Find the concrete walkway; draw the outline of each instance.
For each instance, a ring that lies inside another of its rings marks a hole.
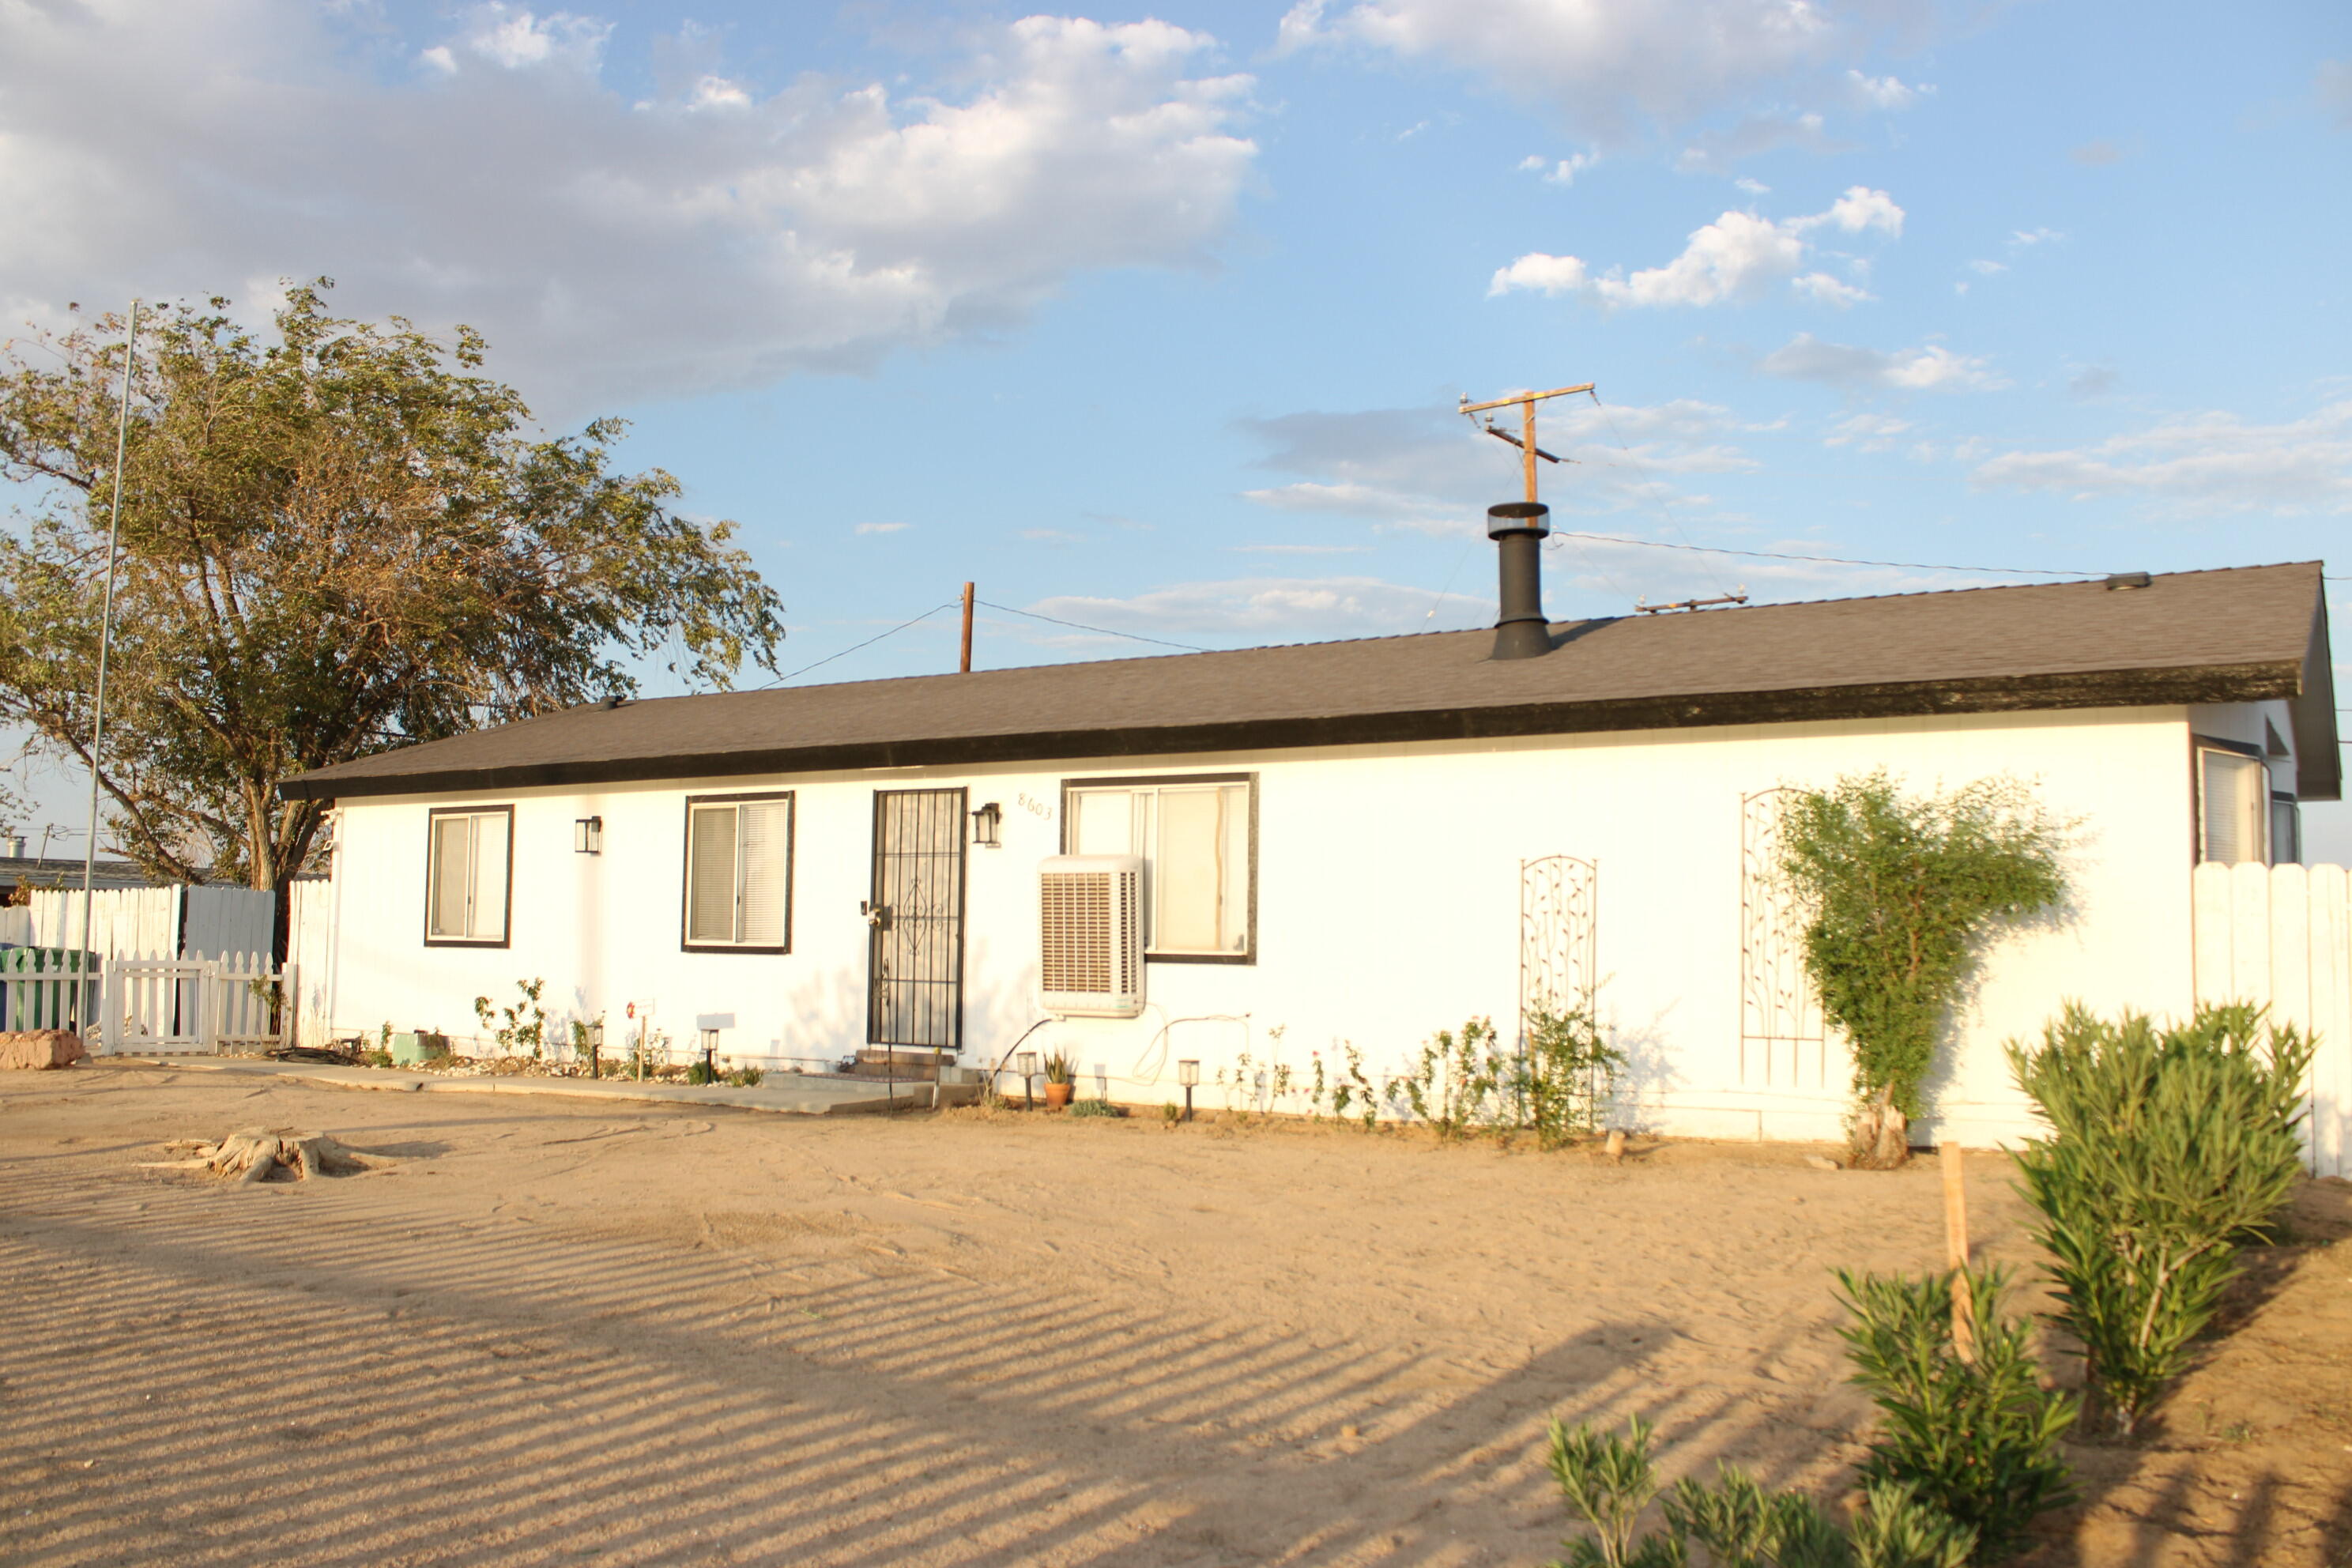
[[[809,1115],[884,1113],[895,1108],[930,1108],[936,1092],[933,1084],[900,1082],[893,1098],[885,1083],[789,1074],[773,1075],[753,1088],[528,1076],[453,1076],[402,1070],[251,1058],[192,1056],[143,1056],[106,1053],[86,1058],[85,1066],[121,1065],[278,1078],[342,1088],[404,1092],[517,1094],[708,1107],[727,1106],[765,1112]],[[976,1087],[949,1086],[946,1098],[950,1104],[976,1095]]]

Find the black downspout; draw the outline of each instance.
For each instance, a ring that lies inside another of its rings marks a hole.
[[[1549,532],[1548,506],[1538,502],[1514,502],[1488,508],[1488,534],[1499,545],[1499,613],[1491,658],[1499,660],[1540,657],[1551,650],[1549,623],[1542,608],[1540,544]]]

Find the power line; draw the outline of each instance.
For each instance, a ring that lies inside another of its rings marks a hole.
[[[933,607],[906,622],[781,677],[760,689],[773,689],[824,665],[868,647],[925,620],[943,610],[957,607],[957,602],[951,601]]]
[[[1174,641],[1086,625],[987,601],[974,601],[993,609],[1087,632],[1196,652],[1209,652],[1213,649]]]
[[[1588,393],[1596,410],[1601,413],[1613,438],[1641,477],[1644,497],[1657,506],[1660,514],[1688,544],[1690,537],[1673,515],[1665,501],[1664,489],[1651,479],[1644,466],[1616,427],[1613,416],[1594,390]],[[1719,578],[1713,580],[1718,593],[1726,592],[1726,586]]]
[[[2106,574],[2063,569],[2038,569],[1966,565],[1874,560],[1700,546],[1575,531],[1553,530],[1555,537],[1570,537],[1619,544],[1755,558],[1826,563],[1997,574],[2048,576],[2099,576]]]

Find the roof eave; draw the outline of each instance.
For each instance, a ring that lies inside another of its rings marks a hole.
[[[283,799],[314,799],[505,791],[525,788],[1033,761],[1287,749],[1953,713],[2168,705],[2294,698],[2309,685],[2304,665],[2288,660],[2236,664],[1680,695],[1612,700],[1015,733],[583,760],[560,763],[332,776],[331,771],[289,779],[278,786]]]

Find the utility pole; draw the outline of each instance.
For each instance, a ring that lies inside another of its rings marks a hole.
[[[1536,441],[1535,404],[1557,396],[1592,393],[1597,384],[1587,384],[1546,391],[1528,392],[1471,405],[1465,395],[1457,411],[1467,416],[1517,405],[1521,409],[1521,434],[1516,437],[1498,426],[1490,416],[1479,428],[1520,449],[1526,502],[1533,503],[1538,500],[1537,458],[1556,464],[1564,460],[1538,447]]]
[[[960,673],[970,673],[971,669],[975,584],[967,581],[963,585],[961,600],[961,626]]]
[[[119,405],[118,438],[112,475],[108,557],[101,616],[101,632],[94,696],[93,732],[90,754],[91,781],[86,846],[80,946],[76,950],[75,967],[78,972],[87,968],[93,916],[94,863],[100,799],[106,689],[111,631],[111,612],[117,576],[120,518],[126,480],[125,458],[140,302],[135,297],[131,305],[124,342],[125,358]],[[77,1019],[85,1030],[90,1020]],[[86,984],[75,988],[85,992]]]

